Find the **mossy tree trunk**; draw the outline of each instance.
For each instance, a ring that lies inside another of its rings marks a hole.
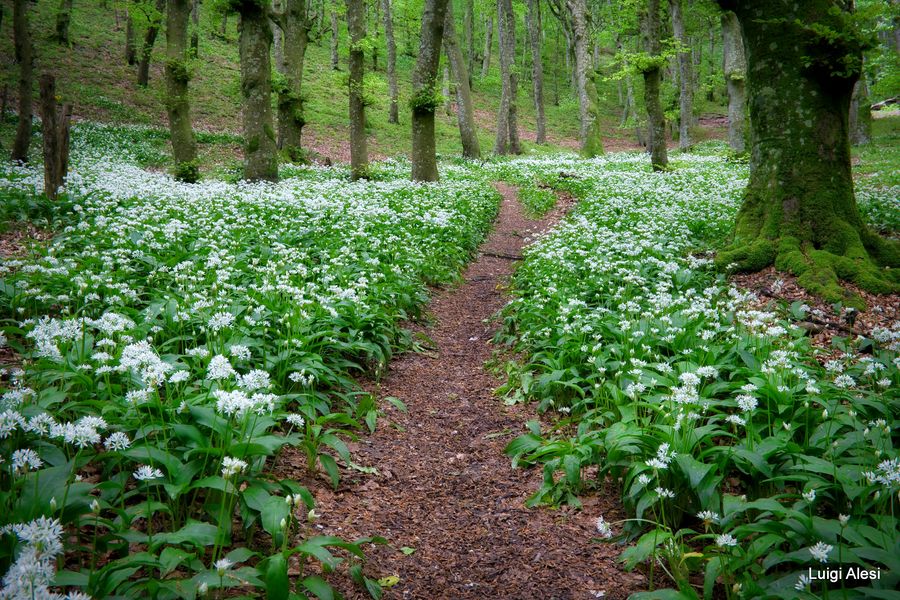
[[[363,93],[365,61],[364,40],[366,36],[365,11],[364,0],[347,0],[347,20],[350,37],[349,60],[349,110],[350,132],[351,174],[353,180],[365,178],[368,173],[368,163],[367,144],[365,128],[365,107]]]
[[[544,109],[543,87],[542,40],[543,36],[540,6],[540,0],[528,0],[527,24],[531,50],[532,68],[533,97],[535,108],[536,134],[535,143],[540,144],[546,143],[546,127]]]
[[[55,27],[56,31],[56,39],[61,44],[68,45],[70,41],[69,33],[73,4],[73,0],[61,0],[57,11]]]
[[[722,266],[735,265],[741,271],[756,271],[774,263],[777,268],[797,275],[802,286],[828,300],[860,304],[860,300],[842,288],[837,281],[846,279],[872,292],[881,293],[900,290],[896,269],[900,264],[898,244],[880,239],[862,223],[856,204],[851,174],[848,117],[851,95],[862,65],[862,43],[852,29],[851,15],[829,0],[808,0],[792,3],[781,0],[718,0],[723,9],[734,11],[741,25],[746,53],[751,131],[751,175],[737,220],[732,247],[720,253],[716,261]]]
[[[18,122],[11,155],[11,161],[27,162],[29,148],[31,140],[33,108],[32,109],[33,83],[34,51],[28,17],[29,4],[28,0],[14,0],[13,9],[14,49],[15,59],[19,66],[18,91]]]
[[[448,0],[425,0],[420,37],[419,53],[413,74],[412,123],[412,180],[417,181],[437,181],[439,177],[437,167],[434,128],[435,111],[438,104],[436,90],[438,69],[442,45],[444,26]]]
[[[166,103],[174,163],[174,176],[181,181],[196,182],[199,177],[196,153],[196,145],[191,122],[189,92],[190,68],[188,63],[187,36],[191,7],[191,0],[169,0],[166,27],[166,60],[165,69],[166,91]]]
[[[589,32],[587,20],[588,16],[587,7],[585,0],[567,0],[566,5],[571,21],[574,56],[574,72],[577,96],[579,101],[580,141],[581,154],[586,157],[593,157],[603,153],[602,141],[600,137],[598,111],[596,100],[596,89],[590,89],[595,85],[591,76],[591,68],[588,53]]]
[[[382,0],[383,4],[383,13],[385,37],[387,49],[386,66],[390,100],[388,122],[394,124],[399,124],[399,97],[398,84],[396,70],[396,46],[393,29],[393,13],[391,4],[391,0]]]
[[[308,20],[306,0],[283,0],[283,12],[277,15],[276,19],[282,34],[283,79],[278,86],[278,146],[293,162],[302,159],[301,141],[302,131],[306,121],[302,93],[302,80],[305,57],[309,39],[310,24]]]
[[[728,139],[730,148],[737,153],[744,153],[746,146],[746,92],[745,88],[746,70],[746,61],[740,27],[735,14],[731,12],[724,12],[721,17],[721,24],[723,36],[723,70],[727,88],[728,102]]]
[[[266,5],[255,0],[244,0],[236,6],[239,14],[239,47],[242,101],[242,124],[244,140],[244,178],[248,180],[278,180],[278,162],[271,99],[272,92],[271,75],[271,53],[272,35]]]
[[[464,59],[456,32],[452,9],[452,3],[448,2],[443,36],[445,49],[456,84],[457,108],[457,119],[464,156],[468,158],[480,158],[481,154],[475,121],[467,65]]]
[[[140,60],[138,65],[137,84],[142,87],[146,87],[149,82],[149,70],[151,61],[152,53],[162,20],[166,5],[166,0],[157,0],[154,6],[147,16],[148,20],[148,24],[143,43]]]
[[[648,0],[647,9],[644,14],[643,25],[648,55],[647,60],[640,66],[644,81],[644,90],[645,106],[648,117],[648,141],[651,158],[651,164],[654,171],[661,171],[666,169],[668,162],[666,140],[666,130],[665,117],[660,101],[660,88],[661,70],[664,60],[661,55],[659,0]]]

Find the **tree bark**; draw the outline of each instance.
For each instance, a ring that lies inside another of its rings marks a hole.
[[[127,64],[131,66],[135,65],[137,62],[137,55],[135,41],[135,37],[133,16],[130,10],[126,7],[125,16],[126,21],[125,40],[125,59]]]
[[[442,90],[442,95],[444,103],[444,111],[447,116],[451,116],[453,112],[452,107],[450,76],[449,64],[445,62],[443,67]]]
[[[689,149],[691,145],[690,130],[694,123],[693,114],[693,85],[692,62],[690,50],[690,40],[686,37],[682,5],[682,0],[670,0],[670,5],[674,36],[681,47],[677,57],[680,90],[679,107],[680,111],[679,128],[679,148],[683,150]]]
[[[73,0],[61,0],[59,6],[56,17],[56,39],[61,44],[68,45],[70,41],[69,36],[69,28],[71,21],[71,17]]]
[[[439,177],[437,167],[434,128],[434,118],[437,105],[435,89],[441,50],[445,18],[448,0],[425,0],[420,37],[419,52],[413,76],[412,121],[412,180],[417,181],[437,181]]]
[[[254,2],[244,2],[239,7],[239,47],[242,100],[242,122],[244,141],[244,179],[252,181],[261,180],[278,180],[278,163],[271,100],[271,55],[272,36],[267,10]]]
[[[166,57],[165,74],[167,95],[166,102],[174,163],[174,176],[181,181],[194,182],[199,179],[195,140],[192,128],[190,113],[189,86],[190,72],[188,63],[187,44],[187,31],[191,8],[190,0],[169,0],[166,28]]]
[[[742,37],[737,17],[731,12],[724,12],[721,18],[721,23],[723,35],[723,69],[726,82],[728,98],[728,139],[730,148],[737,153],[744,153],[746,146],[746,122],[745,118],[746,102],[745,84],[747,68]]]
[[[864,76],[861,76],[854,86],[849,114],[849,127],[851,144],[856,145],[864,145],[870,143],[872,134],[871,130],[872,124],[871,104],[868,92],[867,84]]]
[[[365,53],[362,43],[366,36],[365,17],[365,5],[364,0],[347,0],[347,19],[350,38],[349,61],[349,110],[350,130],[351,176],[354,181],[367,177],[368,165],[367,143],[365,128],[365,109],[363,97],[363,92],[365,61]]]
[[[511,0],[498,0],[498,34],[502,87],[501,103],[498,118],[498,126],[494,149],[495,154],[520,154],[521,150],[518,136],[516,103],[517,93],[517,78],[515,60],[515,16],[512,9]]]
[[[466,57],[467,61],[466,68],[466,72],[468,76],[468,84],[470,91],[473,84],[472,78],[474,71],[476,58],[474,26],[475,18],[474,0],[465,0],[464,9],[464,32],[466,48]]]
[[[490,67],[492,47],[493,25],[493,18],[491,14],[488,14],[485,19],[485,40],[483,57],[481,69],[481,77],[483,78],[487,76]]]
[[[278,17],[282,38],[282,72],[284,79],[278,90],[278,148],[284,151],[292,161],[302,160],[301,144],[302,130],[305,124],[305,109],[302,94],[302,81],[306,50],[308,46],[310,24],[308,20],[306,0],[283,0],[284,11]]]
[[[851,281],[873,293],[897,292],[900,287],[900,245],[875,236],[862,222],[856,204],[851,173],[848,116],[852,91],[861,70],[863,42],[851,30],[849,15],[830,0],[811,0],[792,4],[777,0],[718,0],[723,9],[734,11],[741,25],[748,64],[747,75],[752,143],[749,182],[737,220],[732,247],[719,253],[716,262],[723,266],[734,264],[741,271],[755,271],[770,265],[797,275],[799,284],[828,300],[860,305],[862,301],[839,285],[839,279]]]
[[[152,51],[158,34],[163,14],[165,10],[166,0],[157,0],[154,7],[155,12],[149,15],[149,21],[142,49],[140,61],[138,67],[137,83],[139,86],[146,87],[149,81],[149,69],[152,55]]]
[[[572,20],[572,33],[575,58],[575,72],[576,90],[579,102],[580,136],[581,153],[587,157],[593,157],[603,153],[599,125],[599,118],[596,100],[596,88],[592,78],[589,73],[590,65],[588,54],[588,47],[587,10],[585,0],[567,0],[566,5]]]
[[[28,0],[15,0],[13,6],[14,48],[15,60],[19,64],[18,95],[18,122],[10,160],[26,163],[28,159],[28,152],[31,140],[32,122],[33,70],[34,51],[28,17]]]
[[[339,25],[337,11],[332,8],[330,17],[331,19],[331,66],[332,70],[340,70],[339,61],[339,55],[338,51],[339,47]]]
[[[190,40],[191,56],[195,58],[199,56],[199,43],[200,21],[200,0],[192,0],[191,13],[191,38]]]
[[[48,73],[42,76],[40,82],[40,92],[42,127],[44,170],[44,193],[51,200],[57,200],[59,190],[63,185],[67,176],[69,151],[69,123],[71,115],[71,104],[66,104],[61,107],[57,106],[55,83],[55,77]]]
[[[396,47],[393,29],[393,18],[391,0],[382,0],[383,6],[384,29],[385,33],[387,57],[387,75],[390,99],[388,123],[399,124],[399,96],[396,69]]]
[[[463,156],[469,158],[481,158],[481,153],[474,117],[474,113],[468,74],[466,70],[467,66],[459,46],[452,10],[452,5],[448,1],[443,38],[444,46],[456,84],[457,108],[457,119],[463,151]]]
[[[646,38],[648,51],[648,58],[642,68],[644,83],[645,106],[648,117],[648,133],[652,167],[654,171],[664,170],[667,166],[666,127],[664,113],[660,103],[660,74],[662,62],[660,36],[659,0],[648,0],[647,9],[644,15],[644,33]]]
[[[536,131],[536,144],[546,144],[546,128],[544,110],[543,85],[543,70],[541,49],[542,45],[542,24],[540,8],[540,0],[528,0],[528,28],[531,47],[532,65],[533,98],[535,107]]]

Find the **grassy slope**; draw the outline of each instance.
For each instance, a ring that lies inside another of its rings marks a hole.
[[[135,69],[124,62],[124,15],[120,11],[117,25],[111,2],[106,10],[96,2],[76,2],[71,29],[72,47],[64,48],[52,41],[57,0],[38,0],[30,13],[37,54],[37,73],[50,70],[57,75],[61,95],[73,101],[77,117],[122,123],[165,124],[163,67],[164,35],[158,37],[153,56],[150,86],[144,90],[135,84]],[[236,18],[230,17],[225,41],[212,34],[221,21],[207,10],[201,17],[200,56],[191,85],[195,126],[210,131],[239,133],[240,127],[239,79]],[[331,71],[329,41],[327,36],[309,46],[304,77],[304,92],[307,97],[308,123],[305,142],[326,155],[339,159],[346,159],[347,117],[346,71]],[[408,154],[410,145],[410,117],[408,103],[415,57],[410,55],[405,26],[396,25],[401,98],[401,125],[390,125],[387,121],[388,100],[383,49],[372,85],[375,103],[369,110],[370,152],[374,157]],[[475,99],[483,151],[492,149],[494,123],[500,95],[496,59],[487,78],[475,77]],[[573,146],[577,133],[577,106],[570,93],[562,95],[559,107],[549,102],[546,108],[550,138],[558,145]],[[0,32],[0,82],[8,84],[11,106],[18,69],[12,63],[12,18],[8,8]],[[461,152],[455,118],[440,111],[437,121],[438,152],[444,154],[455,154]],[[533,138],[534,112],[530,96],[531,81],[523,80],[519,87],[519,116],[524,139]],[[240,160],[236,138],[224,149],[221,138],[216,146],[203,145],[205,162],[235,162]],[[341,39],[342,66],[346,60],[346,36]],[[610,133],[622,135],[614,130],[615,116],[610,116]],[[139,45],[143,34],[138,30]]]

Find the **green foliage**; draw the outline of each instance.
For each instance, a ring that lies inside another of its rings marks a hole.
[[[431,113],[435,112],[438,107],[442,106],[445,100],[442,94],[433,87],[426,87],[413,94],[409,102],[409,106],[413,112]]]

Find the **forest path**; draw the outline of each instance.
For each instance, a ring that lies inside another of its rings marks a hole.
[[[623,518],[616,490],[584,498],[584,510],[525,509],[524,502],[541,484],[540,469],[513,469],[502,450],[509,441],[524,431],[524,423],[534,416],[533,406],[506,406],[492,392],[501,382],[485,370],[484,363],[491,358],[494,324],[486,322],[508,301],[503,291],[515,263],[507,257],[519,256],[529,237],[558,222],[566,207],[559,206],[541,221],[527,220],[513,187],[496,184],[503,197],[500,214],[477,259],[466,268],[462,284],[437,292],[429,307],[435,325],[425,331],[436,347],[432,354],[405,354],[392,361],[377,393],[381,399],[393,395],[406,403],[408,414],[381,400],[378,405],[388,407],[375,432],[351,446],[356,463],[377,467],[374,477],[346,473],[337,492],[316,490],[319,532],[349,538],[380,534],[392,545],[367,548],[367,573],[372,577],[398,576],[399,582],[385,591],[385,598],[442,599],[586,599],[599,597],[622,598],[647,586],[643,574],[623,572],[616,559],[622,547],[591,543],[597,515],[612,521]],[[400,551],[401,546],[416,549],[410,556]],[[352,590],[346,590],[348,597],[365,597]]]

